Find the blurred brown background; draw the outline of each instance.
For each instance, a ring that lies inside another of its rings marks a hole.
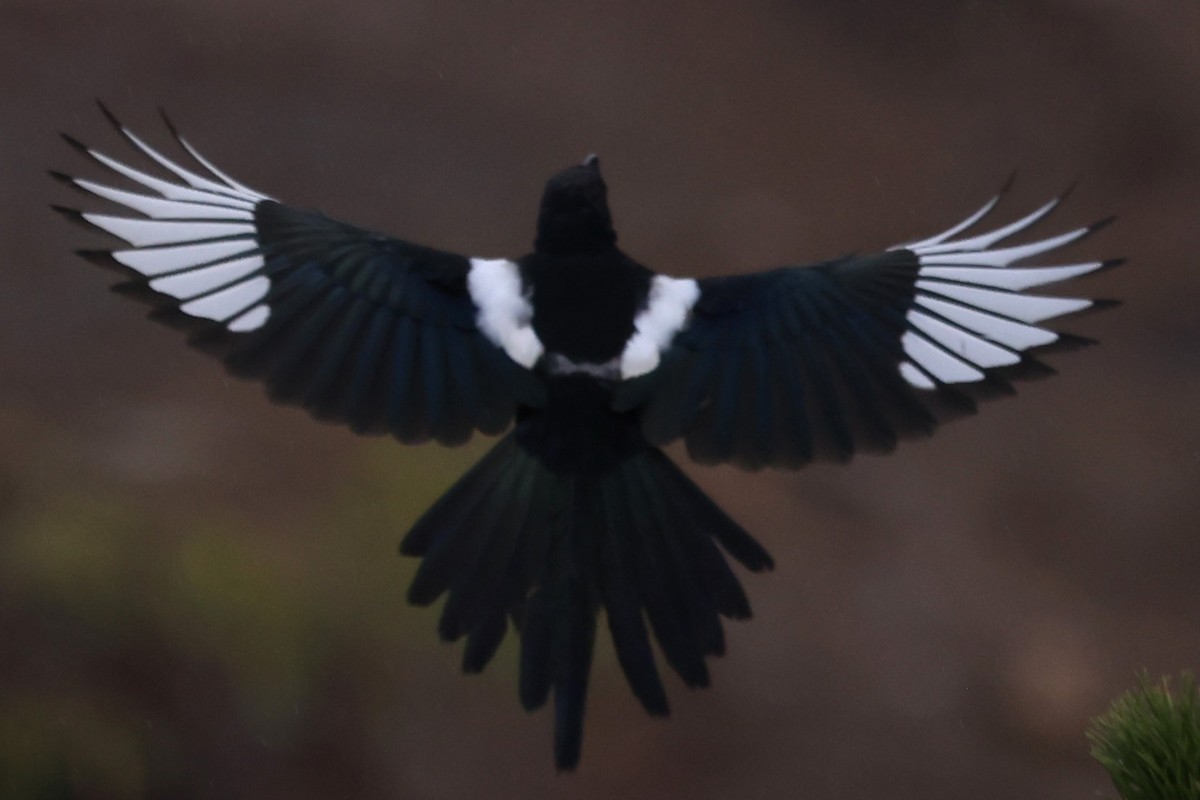
[[[545,1],[364,3],[0,0],[0,793],[5,796],[334,798],[389,797],[1089,798],[1112,791],[1086,753],[1083,726],[1144,667],[1156,674],[1200,666],[1200,420],[1200,48],[1200,4],[1189,2],[865,0],[564,4]],[[394,553],[405,528],[487,445],[452,451],[361,439],[270,403],[104,289],[111,278],[70,253],[105,241],[60,220],[46,206],[81,201],[45,176],[45,168],[98,174],[55,136],[62,129],[124,158],[128,153],[91,104],[97,96],[155,144],[170,144],[154,110],[161,104],[205,155],[250,186],[346,220],[479,255],[517,255],[529,247],[542,180],[591,151],[602,154],[623,246],[646,263],[673,274],[736,272],[878,248],[947,227],[989,197],[1014,167],[1020,177],[1000,216],[1011,219],[1082,178],[1047,234],[1118,212],[1119,223],[1062,256],[1064,262],[1122,255],[1132,262],[1071,289],[1125,300],[1122,309],[1069,321],[1068,329],[1103,340],[1102,347],[1051,359],[1062,373],[890,457],[790,474],[690,468],[689,472],[776,555],[776,572],[747,580],[757,619],[732,626],[710,690],[690,693],[671,677],[672,720],[647,719],[626,689],[606,641],[599,649],[582,768],[571,778],[552,773],[549,714],[526,715],[517,705],[512,640],[483,677],[458,674],[459,651],[435,641],[436,613],[406,608],[402,594],[415,566]]]

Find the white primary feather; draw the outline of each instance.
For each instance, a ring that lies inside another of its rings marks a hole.
[[[924,267],[919,271],[922,277],[980,286],[1018,291],[1052,283],[1087,274],[1103,267],[1105,262],[1091,262],[1080,264],[1051,267],[1024,267],[996,268],[935,266]]]
[[[260,304],[230,321],[226,327],[232,332],[246,332],[258,329],[264,325],[270,316],[270,308],[264,304]]]
[[[899,370],[901,375],[907,382],[916,387],[923,390],[932,390],[936,389],[936,383],[910,361],[904,361],[899,366]]]
[[[81,215],[85,221],[131,244],[133,248],[112,251],[111,258],[148,278],[150,289],[183,301],[179,308],[184,314],[224,322],[230,332],[248,332],[262,327],[270,316],[270,306],[260,302],[270,289],[271,280],[262,273],[266,263],[258,250],[253,212],[259,202],[269,197],[231,179],[180,138],[181,145],[213,179],[186,168],[160,153],[126,128],[118,125],[120,131],[135,147],[173,175],[175,180],[156,177],[89,148],[85,151],[100,164],[160,196],[131,191],[84,179],[69,179],[80,189],[144,215],[147,219],[88,212]]]
[[[965,329],[981,334],[993,341],[1017,351],[1052,343],[1058,339],[1058,334],[1053,331],[1013,320],[974,308],[930,296],[918,295],[916,304],[931,311]]]
[[[1030,227],[1050,213],[1061,202],[1061,198],[1055,198],[1030,214],[1009,224],[989,232],[964,239],[934,244],[933,243],[916,245],[908,248],[914,252],[924,255],[946,252],[978,251],[983,250],[1000,241]]]
[[[192,316],[220,321],[235,317],[260,300],[269,291],[270,281],[264,275],[235,284],[225,289],[185,303],[179,309]]]
[[[174,273],[168,276],[154,279],[149,282],[150,287],[155,291],[173,296],[179,299],[188,300],[258,272],[264,266],[261,256],[254,255],[219,263],[211,266]]]
[[[253,238],[255,231],[254,225],[250,221],[238,222],[207,220],[191,220],[185,221],[126,218],[102,214],[85,213],[81,216],[90,223],[122,239],[135,247],[170,245],[236,236],[248,239]]]
[[[134,192],[109,186],[85,179],[71,178],[71,182],[76,186],[91,194],[121,205],[155,219],[169,219],[184,220],[205,218],[253,220],[253,212],[243,207],[185,200],[173,200]]]
[[[942,383],[956,383],[973,382],[983,379],[985,374],[965,361],[952,355],[921,336],[910,331],[902,335],[901,342],[906,353],[915,363]]]
[[[254,243],[242,240],[222,241],[145,249],[118,250],[110,253],[114,260],[146,276],[156,276],[189,268],[215,263],[236,257],[249,255],[255,247]]]
[[[244,198],[197,189],[162,179],[128,166],[102,153],[89,149],[87,152],[100,163],[125,177],[170,199],[221,205],[252,210],[258,201],[254,198]]]
[[[958,239],[953,239],[988,215],[996,205],[999,195],[961,223],[936,236],[905,246],[916,255],[919,264],[913,305],[906,317],[909,329],[901,339],[908,360],[899,365],[900,374],[910,385],[925,390],[935,390],[938,383],[967,383],[984,379],[983,370],[1019,364],[1023,350],[1055,342],[1060,335],[1036,324],[1088,308],[1093,300],[1021,294],[1022,290],[1088,274],[1107,265],[1102,261],[1060,266],[1014,267],[1010,265],[1070,244],[1096,228],[1092,225],[1029,243],[999,247],[993,246],[1033,226],[1060,204],[1061,196],[1018,220],[985,233]]]
[[[1020,362],[1020,354],[996,345],[963,329],[926,314],[914,311],[909,314],[909,322],[928,338],[947,350],[979,367],[988,368],[1011,365]]]
[[[1001,195],[997,194],[974,213],[959,223],[936,235],[922,240],[892,247],[891,250],[904,249],[916,251],[921,248],[935,246],[969,228],[988,214],[999,202]]]

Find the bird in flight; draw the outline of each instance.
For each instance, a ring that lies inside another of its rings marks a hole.
[[[345,422],[355,433],[390,435],[404,443],[463,444],[477,431],[502,438],[418,520],[401,544],[401,553],[422,558],[407,599],[422,607],[446,596],[437,631],[445,641],[464,640],[463,670],[479,673],[492,659],[511,624],[519,636],[519,699],[531,711],[554,697],[554,759],[560,771],[578,765],[592,653],[601,609],[621,668],[636,698],[652,716],[669,714],[653,644],[688,687],[708,685],[707,658],[724,652],[723,618],[749,618],[748,600],[728,558],[755,572],[773,567],[768,552],[706,496],[659,448],[679,439],[698,463],[796,468],[817,460],[847,461],[858,452],[889,452],[903,438],[927,436],[946,419],[973,413],[981,400],[1013,393],[1012,382],[1053,372],[1037,356],[1090,341],[1045,327],[1045,321],[1105,303],[1024,291],[1098,271],[1120,260],[1031,267],[1043,255],[1084,238],[1109,220],[1036,241],[1011,242],[1059,206],[1062,196],[1010,224],[973,234],[1004,193],[941,234],[876,253],[741,275],[695,279],[654,272],[619,249],[598,159],[593,155],[551,177],[542,196],[532,252],[515,259],[471,257],[380,234],[282,203],[227,176],[166,123],[188,165],[165,156],[100,108],[145,164],[138,168],[64,137],[106,172],[104,180],[50,174],[123,213],[56,208],[67,217],[116,237],[124,246],[80,253],[125,275],[115,290],[150,302],[152,319],[186,331],[190,344],[218,358],[236,376],[261,380],[273,401],[302,406],[319,419]]]

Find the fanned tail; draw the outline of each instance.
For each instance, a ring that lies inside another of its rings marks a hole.
[[[584,469],[557,467],[579,460],[556,458],[541,426],[519,426],[504,438],[417,522],[400,547],[403,554],[424,557],[408,595],[412,603],[425,606],[447,593],[438,632],[445,641],[466,638],[462,668],[477,673],[492,659],[513,620],[521,638],[519,698],[528,711],[543,707],[553,690],[556,708],[554,750],[557,768],[570,771],[578,764],[598,611],[603,607],[619,663],[636,697],[651,715],[668,715],[669,709],[650,641],[652,631],[665,659],[689,686],[707,686],[709,679],[705,658],[725,651],[721,617],[748,618],[750,605],[724,554],[730,555],[752,572],[772,567],[768,553],[711,501],[661,452],[642,441],[635,425],[622,426],[618,438],[607,434]]]

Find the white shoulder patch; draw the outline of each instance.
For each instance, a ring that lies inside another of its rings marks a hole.
[[[908,249],[916,256],[919,265],[913,304],[906,316],[908,330],[900,340],[909,359],[900,364],[900,375],[913,387],[932,391],[940,384],[967,383],[984,380],[984,370],[1019,364],[1023,350],[1055,342],[1059,334],[1038,324],[1058,316],[1083,310],[1094,303],[1088,299],[1023,294],[1023,290],[1087,274],[1117,262],[1099,261],[1061,266],[1013,266],[1078,240],[1105,223],[1079,228],[1056,236],[1013,246],[993,246],[1035,225],[1061,202],[1061,197],[1008,225],[966,238],[954,238],[989,214],[999,199],[999,195],[966,220],[937,236],[892,249]]]
[[[472,258],[467,280],[469,293],[477,310],[476,323],[483,334],[491,341],[506,352],[510,358],[525,368],[532,368],[542,356],[544,349],[531,324],[533,309],[523,285],[518,265],[506,259],[488,259]]]
[[[686,324],[692,309],[701,294],[698,284],[694,279],[679,279],[657,274],[652,281],[645,308],[638,314],[634,321],[635,332],[628,341],[620,357],[620,375],[622,379],[634,378],[651,372],[658,366],[663,351]]]

